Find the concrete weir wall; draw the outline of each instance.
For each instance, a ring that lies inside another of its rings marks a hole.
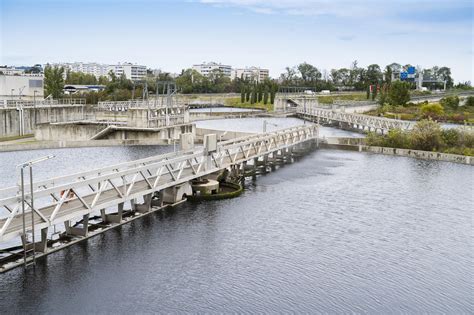
[[[402,156],[418,158],[423,159],[443,161],[459,163],[463,164],[474,165],[474,158],[469,156],[436,152],[417,150],[405,149],[393,148],[370,146],[361,146],[359,150],[362,151],[376,153],[381,154]]]
[[[23,115],[23,134],[32,134],[37,125],[52,122],[64,121],[81,120],[89,111],[88,107],[83,105],[54,105],[52,106],[44,106],[33,108],[23,108],[22,112],[15,108],[0,108],[0,138],[4,137],[19,136],[21,131],[21,118]]]
[[[161,140],[163,143],[179,139],[179,135],[183,133],[193,133],[195,128],[195,124],[185,124],[156,128],[144,128],[123,126],[109,126],[106,124],[95,123],[77,122],[75,123],[68,123],[46,124],[38,125],[35,131],[35,138],[39,141],[62,141],[66,140],[73,141],[86,141],[91,139],[100,132],[109,128],[100,139],[121,140],[143,140],[150,139]]]
[[[200,128],[196,128],[195,137],[197,141],[203,141],[204,136],[210,134],[216,134],[219,141],[224,141],[246,136],[250,136],[254,134],[255,133],[241,132],[229,131],[219,130]]]

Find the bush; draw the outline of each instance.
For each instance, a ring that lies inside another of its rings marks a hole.
[[[420,111],[423,118],[425,118],[438,119],[444,115],[444,107],[437,103],[433,103],[431,104],[426,104],[422,105]]]
[[[455,129],[445,129],[443,130],[442,131],[442,138],[444,145],[448,146],[449,147],[454,147],[458,145],[459,143],[459,131]]]
[[[459,105],[459,97],[457,96],[448,96],[446,97],[445,97],[440,100],[440,104],[445,108],[457,109]]]
[[[410,136],[411,140],[411,144],[414,149],[429,151],[437,150],[441,147],[442,143],[442,131],[440,125],[430,119],[431,120],[421,120],[416,124],[411,132]]]
[[[392,129],[391,131],[390,129],[385,139],[385,145],[383,146],[398,148],[410,148],[410,140],[406,133],[399,129]]]
[[[465,106],[474,106],[474,96],[468,96],[465,101]]]
[[[393,105],[405,105],[410,99],[410,87],[409,83],[400,81],[397,81],[392,83],[389,89],[388,94],[388,99],[390,104]]]

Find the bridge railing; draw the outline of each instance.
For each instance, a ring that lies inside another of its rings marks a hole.
[[[31,191],[26,190],[27,212],[35,211],[35,227],[40,228],[47,227],[83,215],[128,201],[212,173],[229,166],[238,164],[256,157],[286,148],[293,145],[317,138],[317,125],[305,125],[279,131],[231,140],[219,143],[216,151],[208,153],[202,147],[194,150],[167,154],[125,163],[113,166],[37,182],[33,184],[35,209],[30,208]],[[0,208],[7,212],[7,216],[0,219],[0,241],[21,235],[21,200],[18,187],[10,187],[0,191]],[[70,200],[71,192],[74,197]]]
[[[52,106],[75,105],[85,105],[87,101],[83,98],[65,98],[63,99],[49,99],[27,100],[0,100],[0,107],[7,108],[22,108],[33,107]]]
[[[97,108],[102,110],[113,111],[126,111],[133,108],[152,108],[154,109],[159,108],[163,108],[173,106],[186,106],[184,105],[179,105],[179,102],[174,98],[169,100],[164,97],[160,97],[156,98],[151,98],[147,100],[138,100],[116,101],[104,101],[98,102]]]
[[[396,129],[400,129],[404,130],[412,128],[412,123],[407,121],[386,118],[361,114],[351,113],[345,113],[345,112],[315,107],[298,107],[298,113],[304,115],[312,116],[321,119],[329,121],[336,121],[350,124],[363,126],[369,128],[384,130]]]

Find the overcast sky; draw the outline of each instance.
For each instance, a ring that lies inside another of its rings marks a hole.
[[[296,0],[155,0],[70,0],[1,0],[1,49],[0,64],[17,65],[30,65],[35,63],[80,61],[87,62],[114,63],[128,61],[171,72],[178,72],[202,61],[216,61],[237,67],[258,66],[269,68],[272,77],[278,77],[286,66],[292,66],[305,61],[323,69],[349,67],[353,60],[358,60],[360,67],[375,63],[384,66],[392,62],[430,67],[434,65],[451,67],[455,81],[474,81],[473,68],[473,1],[465,0]]]

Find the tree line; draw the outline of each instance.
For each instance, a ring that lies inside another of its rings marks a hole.
[[[93,102],[100,100],[121,100],[142,97],[144,88],[146,83],[148,93],[157,93],[156,81],[168,81],[175,82],[178,88],[178,92],[185,94],[194,93],[241,93],[241,100],[248,102],[271,102],[274,95],[280,86],[289,86],[309,88],[315,91],[332,90],[368,91],[368,97],[377,97],[386,100],[394,99],[394,92],[391,98],[389,88],[392,84],[392,69],[400,68],[405,70],[412,65],[407,64],[403,66],[396,63],[388,64],[383,70],[378,64],[372,64],[365,68],[359,66],[357,61],[353,61],[349,68],[332,69],[328,71],[319,69],[315,66],[305,62],[292,67],[287,67],[278,79],[268,79],[264,82],[241,78],[231,79],[219,70],[212,71],[206,76],[193,69],[184,69],[179,76],[173,77],[168,73],[161,73],[153,76],[150,70],[146,79],[140,82],[133,82],[124,76],[118,77],[111,74],[97,78],[93,75],[84,73],[67,71],[63,68],[46,66],[44,70],[46,95],[51,95],[55,98],[63,97],[63,84],[100,85],[104,85],[106,90],[87,96]],[[453,87],[454,83],[449,67],[435,67],[424,70],[424,77],[429,79],[446,81],[447,88]],[[411,89],[415,88],[415,82],[394,83],[397,90],[401,87]],[[372,95],[368,90],[371,85],[377,87]],[[470,87],[470,81],[455,87]],[[432,88],[439,88],[440,83],[432,83]]]

